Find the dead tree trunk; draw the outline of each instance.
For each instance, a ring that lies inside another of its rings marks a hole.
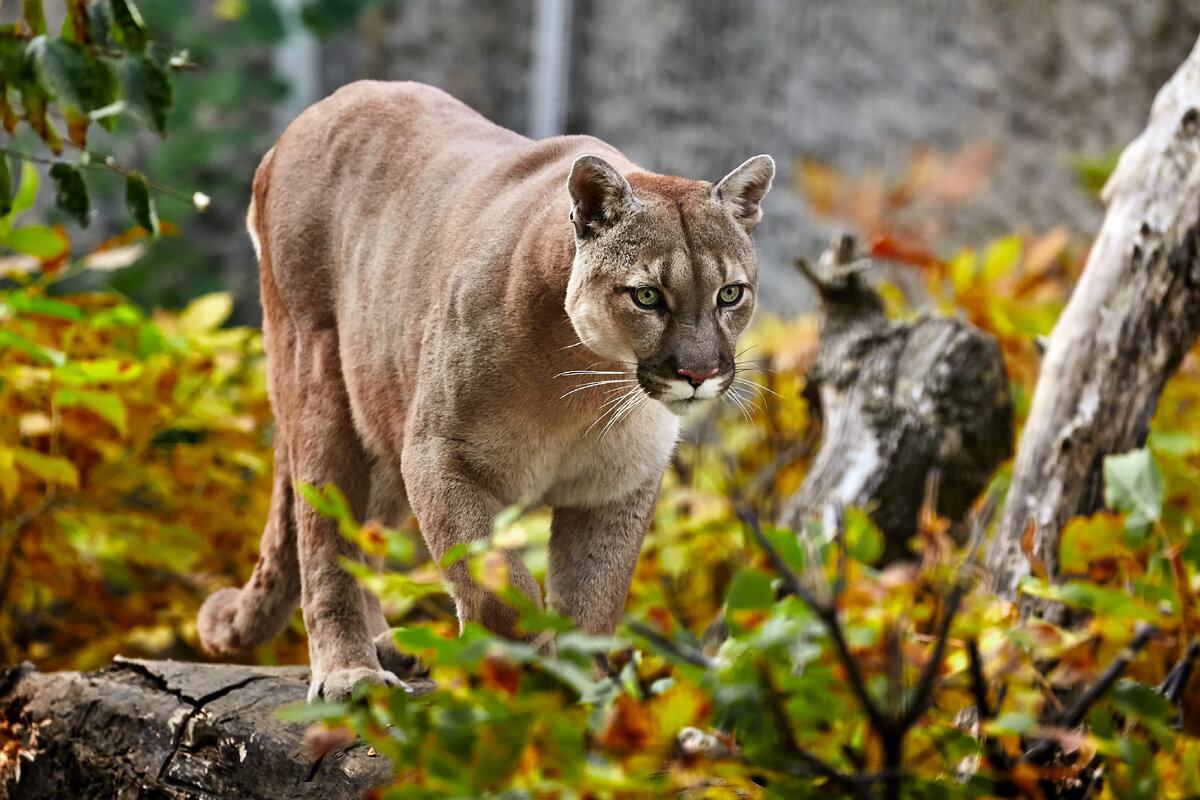
[[[805,391],[813,417],[824,421],[822,444],[799,490],[787,503],[780,522],[799,532],[815,514],[831,525],[833,508],[855,506],[867,509],[885,540],[884,561],[906,556],[906,543],[916,532],[927,479],[932,473],[938,476],[937,509],[943,516],[960,520],[996,469],[1012,452],[1013,412],[1002,354],[994,338],[961,320],[927,314],[910,323],[888,320],[880,296],[859,277],[870,261],[854,259],[852,238],[843,237],[821,256],[815,270],[799,264],[820,293],[819,352]]]
[[[1200,327],[1200,263],[1197,250],[1200,214],[1200,42],[1156,97],[1146,130],[1125,149],[1102,194],[1108,210],[1083,273],[1046,346],[1028,420],[1020,443],[1010,489],[988,564],[997,594],[1010,600],[1016,597],[1020,579],[1030,572],[1021,542],[1029,523],[1034,526],[1033,549],[1052,577],[1057,572],[1059,532],[1071,517],[1096,511],[1102,504],[1102,458],[1142,446],[1163,386],[1195,341]]]
[[[159,798],[164,800],[312,798],[358,800],[368,789],[392,780],[392,764],[361,746],[340,747],[313,763],[304,743],[306,724],[281,721],[275,713],[281,705],[306,701],[307,667],[256,667],[116,659],[110,666],[93,673],[68,672],[41,674],[29,664],[0,673],[0,800]]]

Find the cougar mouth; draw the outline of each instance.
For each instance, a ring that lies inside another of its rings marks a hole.
[[[719,373],[696,384],[681,377],[665,377],[639,365],[637,373],[639,384],[650,397],[662,403],[675,414],[681,415],[721,396],[728,388],[732,381],[732,375]]]

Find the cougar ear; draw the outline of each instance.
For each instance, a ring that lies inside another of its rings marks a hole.
[[[575,226],[577,236],[581,238],[601,231],[615,223],[620,217],[634,209],[637,204],[628,181],[607,161],[597,155],[584,155],[574,161],[568,180],[567,186],[573,205],[571,218]]]
[[[749,234],[762,218],[760,203],[770,188],[775,172],[775,164],[771,156],[763,154],[750,158],[722,179],[712,190],[712,194],[717,203],[725,207]]]

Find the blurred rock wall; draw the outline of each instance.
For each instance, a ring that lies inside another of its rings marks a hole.
[[[1102,207],[1078,187],[1069,164],[1074,155],[1102,156],[1127,143],[1144,125],[1154,94],[1188,53],[1200,32],[1200,7],[1191,0],[878,0],[609,0],[592,3],[574,2],[568,130],[605,138],[647,169],[715,180],[750,155],[765,151],[775,156],[781,171],[759,232],[763,306],[782,313],[807,309],[810,295],[789,264],[795,255],[815,256],[835,223],[814,218],[794,188],[796,159],[820,159],[852,174],[874,166],[898,174],[921,143],[950,151],[971,143],[994,142],[999,152],[989,188],[967,207],[954,212],[952,242],[975,243],[1020,228],[1041,232],[1061,223],[1086,234],[1098,227]],[[421,80],[445,88],[500,123],[520,131],[527,127],[533,0],[406,0],[399,10],[373,13],[356,36],[324,45],[321,78],[326,91],[360,77]]]

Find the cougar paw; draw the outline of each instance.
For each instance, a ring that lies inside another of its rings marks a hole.
[[[323,675],[314,672],[308,693],[308,703],[320,699],[335,702],[348,699],[357,684],[362,683],[393,687],[403,686],[403,682],[394,674],[386,670],[365,667],[349,669],[336,669]]]
[[[398,676],[403,680],[409,680],[428,677],[430,670],[419,658],[404,652],[399,649],[390,630],[381,633],[375,637],[374,641],[379,662],[384,669]]]

